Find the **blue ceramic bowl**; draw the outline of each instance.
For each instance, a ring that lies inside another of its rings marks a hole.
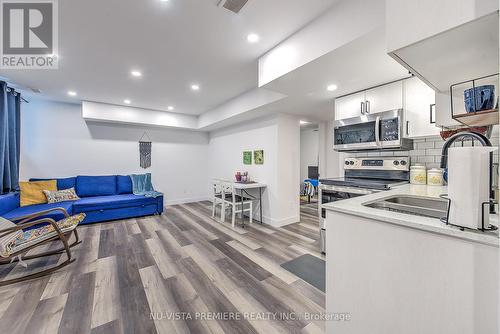
[[[484,85],[473,88],[468,89],[464,91],[464,98],[465,108],[468,113],[486,110],[493,109],[495,100],[495,85]],[[473,100],[475,96],[475,101]]]

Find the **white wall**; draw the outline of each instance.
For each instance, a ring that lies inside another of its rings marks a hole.
[[[265,222],[277,226],[299,221],[299,199],[298,195],[299,169],[299,142],[300,138],[299,120],[290,116],[279,115],[256,120],[210,133],[209,154],[211,158],[209,165],[209,177],[233,180],[236,171],[248,171],[250,179],[264,183],[268,186],[263,194],[263,213]],[[259,165],[243,165],[242,151],[251,151],[264,149],[264,165]]]
[[[308,166],[318,166],[319,144],[319,130],[317,129],[308,128],[300,131],[300,180],[302,181],[308,177]]]
[[[122,174],[152,172],[154,188],[165,193],[166,204],[200,200],[208,198],[207,186],[208,172],[206,168],[208,157],[208,134],[199,132],[180,130],[152,128],[113,124],[86,122],[82,118],[80,105],[31,100],[29,104],[22,104],[22,128],[21,165],[20,176],[22,181],[32,177],[62,177],[86,174],[91,175]],[[139,167],[138,142],[144,131],[147,131],[152,140],[152,167],[145,170]]]
[[[279,212],[275,219],[279,223],[274,225],[283,225],[293,223],[300,221],[300,200],[299,195],[300,191],[300,122],[298,118],[290,115],[280,115],[278,119],[278,198]]]

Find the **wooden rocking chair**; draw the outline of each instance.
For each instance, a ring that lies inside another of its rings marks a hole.
[[[21,260],[27,260],[64,253],[66,253],[67,259],[63,262],[50,268],[21,277],[0,282],[0,286],[2,286],[27,280],[40,277],[53,272],[69,264],[75,260],[71,255],[70,249],[81,242],[78,235],[76,228],[79,223],[84,220],[86,214],[82,213],[70,217],[64,208],[56,208],[44,211],[18,218],[12,221],[18,221],[16,224],[11,221],[0,218],[0,260],[0,265],[7,264]],[[61,241],[62,245],[60,248],[32,255],[22,256],[26,252],[52,241]],[[52,211],[63,211],[65,218],[57,222],[53,219],[49,218],[34,219],[43,216]],[[69,245],[69,240],[74,233],[75,237],[75,241]],[[38,225],[44,225],[40,227],[25,231],[26,229]]]

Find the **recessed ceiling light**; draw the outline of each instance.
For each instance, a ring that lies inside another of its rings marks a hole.
[[[327,90],[330,91],[334,91],[338,88],[337,85],[333,84],[331,84],[327,86]]]
[[[74,91],[69,91],[66,93],[70,96],[75,96],[78,94]]]
[[[174,109],[174,107],[172,106],[168,106],[167,109],[169,111],[173,111]]]
[[[127,99],[126,98],[123,102],[126,104],[131,104],[131,100]]]
[[[142,75],[142,73],[141,72],[136,70],[133,70],[130,72],[132,76],[137,77],[141,77]]]
[[[191,87],[192,90],[197,91],[201,88],[200,87],[198,84],[192,84]]]
[[[252,33],[247,36],[247,41],[251,43],[256,43],[260,40],[260,36],[254,33]]]
[[[310,123],[310,122],[302,120],[300,120],[300,125],[305,125]]]
[[[168,2],[170,0],[159,0],[162,2]]]

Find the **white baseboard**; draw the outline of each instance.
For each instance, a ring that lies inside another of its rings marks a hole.
[[[300,216],[293,216],[285,218],[279,219],[275,219],[264,216],[264,223],[268,224],[274,227],[280,227],[291,224],[295,223],[300,222]]]
[[[164,201],[164,205],[167,206],[183,204],[196,202],[209,200],[209,198],[205,196],[203,197],[197,197],[180,199],[170,200],[166,200]]]

